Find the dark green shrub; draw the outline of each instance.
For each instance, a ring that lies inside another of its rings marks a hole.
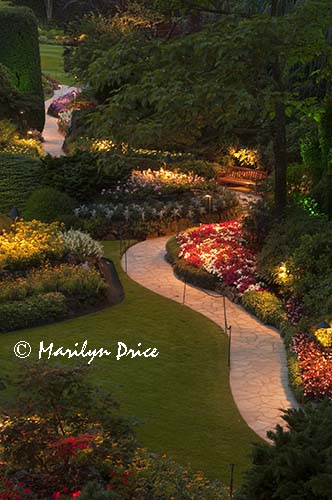
[[[22,155],[6,154],[4,153],[0,155],[0,212],[7,213],[15,206],[22,212],[25,207],[26,201],[29,196],[36,188],[40,187],[41,167],[41,162],[37,159],[32,158],[28,156]]]
[[[5,332],[37,325],[53,321],[64,317],[68,311],[65,296],[59,292],[50,293],[37,295],[18,302],[17,301],[0,304],[0,331]]]
[[[264,323],[279,328],[286,319],[286,314],[280,300],[272,293],[265,291],[257,291],[253,290],[245,293],[242,298],[242,305],[251,312]]]
[[[264,444],[256,445],[253,458],[253,465],[246,478],[240,498],[244,500],[330,500],[332,496],[331,465],[332,406],[331,402],[325,401],[318,406],[308,405],[300,409],[288,409],[283,417],[285,424],[284,428],[278,426],[277,430],[268,434],[274,445]]]
[[[16,88],[22,93],[26,95],[25,105],[29,105],[29,109],[23,105],[23,109],[25,113],[22,118],[30,128],[43,129],[45,119],[44,108],[44,102],[42,85],[40,61],[38,35],[37,22],[31,10],[24,7],[0,7],[0,63],[8,68],[12,77],[12,81]]]
[[[85,202],[90,200],[104,188],[108,178],[104,179],[97,166],[98,155],[94,153],[84,152],[78,152],[71,156],[52,157],[48,156],[42,160],[43,164],[43,183],[66,193],[79,201]]]
[[[63,217],[71,215],[76,204],[75,201],[66,194],[51,187],[45,187],[36,190],[31,194],[26,203],[26,208],[24,212],[25,217],[29,220],[37,219],[43,222],[62,221]]]

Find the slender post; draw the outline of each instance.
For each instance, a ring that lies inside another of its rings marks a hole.
[[[127,274],[128,268],[127,252],[128,247],[127,240],[125,240],[125,251],[124,255],[125,259],[125,271]]]
[[[226,334],[228,329],[227,318],[226,301],[224,294],[223,296],[223,301],[224,317],[224,326],[225,332]]]
[[[185,303],[186,295],[187,282],[185,280],[184,285],[183,292],[183,296],[182,305],[186,304]]]
[[[230,325],[228,328],[229,335],[227,336],[229,337],[228,344],[228,366],[230,369],[231,361],[231,348],[232,332],[232,328]]]
[[[231,471],[230,476],[230,500],[233,500],[234,481],[234,472],[235,464],[230,464]]]

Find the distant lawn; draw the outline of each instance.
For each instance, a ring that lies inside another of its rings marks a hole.
[[[120,305],[76,319],[44,327],[1,335],[0,365],[3,373],[11,374],[19,364],[12,351],[16,342],[23,340],[30,342],[33,347],[32,359],[36,360],[39,342],[43,339],[45,344],[53,341],[57,347],[63,346],[73,348],[75,342],[82,342],[87,338],[90,348],[106,347],[115,354],[118,340],[124,342],[130,347],[137,347],[138,342],[158,349],[160,353],[157,359],[127,358],[116,361],[115,357],[94,360],[91,375],[94,381],[110,389],[121,403],[122,412],[137,419],[140,423],[137,429],[140,442],[151,450],[163,452],[183,464],[190,462],[194,470],[203,470],[210,478],[219,478],[229,483],[229,463],[236,463],[236,483],[240,483],[241,475],[248,467],[250,462],[251,444],[260,440],[246,425],[239,414],[230,392],[227,362],[227,338],[217,326],[203,316],[179,304],[150,292],[129,279],[120,269],[118,256],[119,242],[105,242],[106,255],[113,259],[118,267],[126,293],[125,301]],[[9,389],[0,392],[0,404],[14,395]]]
[[[63,61],[63,46],[55,45],[44,44],[40,44],[40,50],[42,70],[44,74],[47,74],[51,76],[62,83],[69,85],[75,85],[75,81],[73,77],[64,72]]]

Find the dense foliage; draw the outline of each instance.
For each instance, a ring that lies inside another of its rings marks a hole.
[[[277,500],[329,500],[332,494],[331,461],[330,456],[331,442],[332,402],[324,402],[317,407],[309,405],[303,409],[295,410],[288,410],[283,417],[289,429],[278,426],[275,432],[270,432],[269,437],[273,440],[274,447],[266,444],[257,446],[253,458],[253,467],[249,472],[243,490],[243,494],[240,498],[244,500],[265,500],[269,498]]]

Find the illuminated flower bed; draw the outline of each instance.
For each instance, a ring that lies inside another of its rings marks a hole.
[[[332,399],[332,352],[330,348],[317,341],[308,334],[300,333],[293,338],[292,351],[297,354],[298,362],[298,366],[301,374],[301,378],[304,389],[304,395],[310,398],[319,399],[327,398]]]
[[[8,230],[4,230],[0,237],[0,332],[5,332],[58,320],[91,307],[93,308],[106,302],[105,295],[106,286],[99,271],[97,264],[103,253],[102,247],[87,234],[72,230],[64,232],[62,226],[57,223],[47,224],[35,220],[31,222],[18,221]]]
[[[183,259],[186,263],[202,269],[218,277],[225,285],[236,288],[237,292],[241,294],[250,288],[260,287],[259,281],[256,273],[256,256],[254,252],[245,247],[243,238],[241,222],[236,221],[224,222],[226,223],[204,225],[196,229],[181,233],[177,236],[177,240],[180,245],[179,257]]]

